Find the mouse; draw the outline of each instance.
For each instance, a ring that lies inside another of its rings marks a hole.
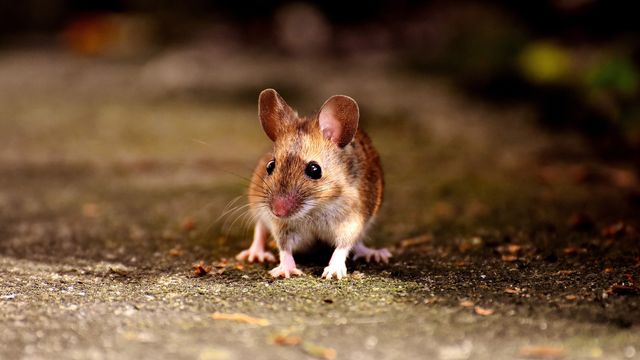
[[[259,160],[250,181],[248,194],[249,208],[255,222],[252,244],[236,256],[238,261],[276,262],[274,255],[265,249],[269,233],[276,242],[279,254],[279,264],[268,273],[275,278],[304,275],[296,265],[293,253],[306,249],[316,241],[324,241],[334,249],[328,264],[324,269],[322,277],[328,279],[341,279],[347,276],[346,260],[351,253],[353,261],[362,258],[366,260],[387,263],[392,255],[386,248],[378,249],[367,247],[364,242],[383,201],[384,179],[380,158],[369,136],[358,126],[360,114],[359,106],[353,98],[343,95],[331,96],[314,116],[299,116],[274,89],[265,89],[260,93],[258,101],[258,116],[264,132],[273,143],[272,149]]]

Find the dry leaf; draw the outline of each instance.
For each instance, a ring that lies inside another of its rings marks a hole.
[[[228,259],[226,258],[222,258],[218,261],[213,263],[212,265],[217,268],[226,268],[228,265]]]
[[[201,261],[197,264],[193,265],[193,270],[196,277],[201,277],[206,275],[212,270],[211,266],[206,266],[204,262],[205,261]]]
[[[566,295],[565,298],[566,300],[573,301],[577,300],[577,296],[572,294],[568,295]]]
[[[516,295],[521,293],[521,289],[517,288],[506,288],[505,287],[504,292],[510,294],[514,294]]]
[[[569,275],[573,274],[577,272],[576,270],[560,270],[556,272],[555,275]]]
[[[280,334],[272,337],[272,342],[277,345],[286,346],[291,346],[300,344],[302,341],[301,337],[289,335]]]
[[[185,217],[182,221],[180,226],[183,231],[189,232],[195,229],[196,224],[194,220],[193,219],[189,217]]]
[[[475,306],[474,309],[475,313],[479,315],[486,316],[488,316],[494,314],[495,311],[492,309],[483,308],[479,306]]]
[[[425,234],[414,237],[402,240],[399,243],[399,247],[404,249],[405,248],[412,247],[417,245],[421,245],[432,241],[433,237],[431,234]]]
[[[312,343],[306,342],[302,345],[303,350],[308,354],[315,357],[322,359],[328,360],[332,360],[336,358],[336,350],[334,349],[321,346]]]
[[[184,255],[184,250],[178,245],[169,250],[168,254],[171,256],[175,257],[179,257],[183,255]]]
[[[468,300],[464,300],[460,302],[460,306],[465,307],[473,307],[474,305],[474,303],[472,301]]]
[[[82,206],[82,215],[88,218],[94,218],[98,217],[99,213],[99,210],[97,204],[93,203],[87,203]]]
[[[517,260],[520,253],[522,249],[522,246],[518,244],[505,244],[507,245],[502,245],[497,247],[496,249],[498,253],[502,255],[502,260],[505,261],[511,262]]]
[[[620,295],[632,295],[630,296],[640,295],[640,289],[634,286],[627,285],[621,284],[614,284],[609,288],[604,291],[609,295],[613,294]]]
[[[223,320],[241,322],[254,325],[267,326],[271,323],[267,319],[261,318],[256,318],[245,314],[239,313],[220,313],[216,312],[216,313],[211,314],[211,318],[215,320]]]
[[[537,346],[528,346],[520,349],[520,355],[524,357],[533,358],[556,358],[562,356],[564,353],[564,349],[559,347]]]
[[[609,177],[610,181],[613,185],[617,187],[630,189],[636,187],[638,183],[638,179],[636,175],[633,171],[624,169],[609,169]]]
[[[522,248],[522,246],[517,244],[508,244],[506,247],[508,253],[513,254],[518,254]]]
[[[449,219],[455,216],[455,209],[451,203],[444,201],[438,201],[436,202],[435,202],[432,208],[432,213],[435,217],[443,219]]]
[[[573,230],[581,231],[585,231],[592,230],[595,226],[594,222],[591,217],[584,213],[573,213],[567,222],[567,225]]]
[[[574,246],[568,246],[563,249],[564,254],[568,255],[572,255],[583,254],[587,252],[588,251],[584,248],[582,248]]]
[[[620,238],[629,235],[633,235],[636,233],[635,228],[621,221],[610,225],[603,228],[601,232],[602,236],[608,238]]]
[[[483,241],[481,237],[476,236],[469,239],[463,239],[461,243],[458,246],[458,250],[462,253],[463,253],[471,249],[476,248],[482,245]]]

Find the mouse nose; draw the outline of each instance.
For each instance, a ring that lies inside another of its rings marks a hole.
[[[297,201],[295,197],[291,195],[285,195],[281,196],[276,196],[272,201],[271,207],[274,215],[278,217],[287,217],[294,213],[298,205]]]

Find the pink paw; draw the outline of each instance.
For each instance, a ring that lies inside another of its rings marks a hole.
[[[378,263],[383,262],[386,264],[389,262],[389,258],[393,256],[386,248],[378,249],[365,248],[361,249],[358,249],[355,251],[352,259],[355,260],[359,258],[365,258],[367,262],[370,262],[372,258]]]
[[[289,278],[292,276],[290,275],[295,275],[300,276],[305,274],[300,270],[295,267],[295,264],[293,267],[284,265],[281,263],[280,265],[270,271],[270,275],[276,278],[280,277]]]
[[[340,280],[342,278],[347,276],[347,270],[346,265],[343,261],[342,263],[331,263],[326,267],[325,268],[323,273],[322,276],[323,277],[327,279],[331,279],[335,275],[336,279]]]
[[[241,261],[247,260],[248,262],[252,263],[256,260],[261,263],[265,261],[270,262],[275,262],[276,260],[273,254],[267,251],[263,250],[258,250],[250,248],[241,252],[236,256],[236,260]]]

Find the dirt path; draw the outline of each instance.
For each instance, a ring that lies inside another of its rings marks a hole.
[[[216,359],[334,357],[338,359],[511,359],[515,358],[618,359],[640,358],[640,264],[637,180],[623,165],[596,162],[579,140],[546,135],[531,126],[532,115],[523,108],[500,109],[457,95],[439,80],[416,78],[384,62],[357,60],[344,63],[283,62],[278,59],[186,49],[168,52],[139,65],[71,58],[64,54],[33,51],[4,53],[0,60],[0,359],[124,359]],[[224,260],[248,245],[249,234],[241,208],[215,221],[246,186],[245,177],[268,143],[256,122],[255,103],[259,89],[274,86],[304,112],[313,111],[329,94],[346,93],[360,101],[364,123],[381,152],[387,175],[387,196],[379,224],[372,235],[371,243],[393,247],[395,256],[389,266],[348,262],[351,275],[346,281],[323,281],[318,278],[329,254],[324,248],[301,259],[307,276],[285,281],[268,278],[269,265],[243,265]],[[212,313],[243,313],[269,322],[264,325],[212,319]],[[214,268],[207,276],[195,277],[191,266],[201,260]]]

